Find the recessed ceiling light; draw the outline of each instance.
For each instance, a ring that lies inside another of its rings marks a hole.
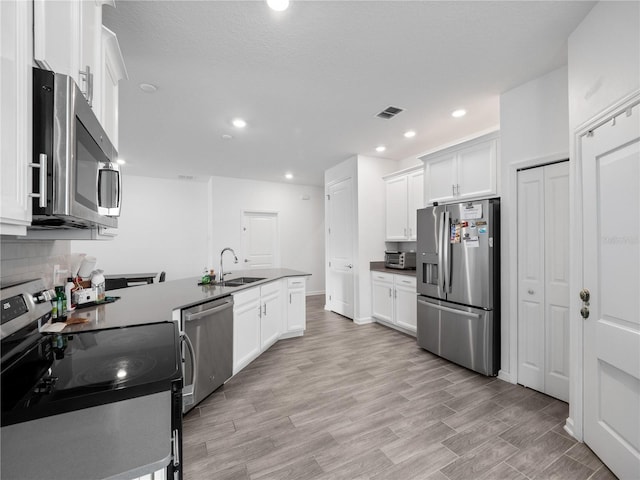
[[[382,145],[378,146],[377,146],[375,150],[378,152],[384,152],[386,149],[386,147]]]
[[[283,11],[287,9],[289,5],[289,0],[267,0],[267,3],[269,7],[273,10],[278,11]]]
[[[286,179],[293,179],[293,174],[291,173],[286,173],[285,176]]]
[[[460,109],[453,111],[451,115],[455,118],[459,118],[465,116],[467,112],[463,109]]]
[[[409,138],[415,137],[416,133],[415,131],[411,130],[408,131],[404,133],[404,137]]]
[[[116,161],[117,164],[122,165],[126,164],[126,161],[124,159],[120,158],[119,157]]]
[[[139,88],[143,91],[147,93],[153,93],[157,91],[158,87],[152,84],[146,83],[141,83],[140,85],[139,83]]]
[[[237,128],[243,128],[247,125],[245,120],[244,120],[240,118],[235,118],[237,119],[233,119],[232,122],[233,126]]]

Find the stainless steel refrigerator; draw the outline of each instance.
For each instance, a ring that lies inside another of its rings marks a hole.
[[[460,365],[489,376],[497,375],[500,364],[500,308],[499,228],[500,206],[499,199],[488,199],[455,204],[439,205],[418,210],[417,217],[417,288],[418,296],[417,341],[419,346]]]

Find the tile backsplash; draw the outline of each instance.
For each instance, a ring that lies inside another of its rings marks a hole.
[[[47,287],[53,287],[54,266],[59,264],[61,269],[69,269],[70,253],[70,242],[66,240],[9,240],[1,239],[0,244],[0,283],[4,286],[36,278],[43,278]]]

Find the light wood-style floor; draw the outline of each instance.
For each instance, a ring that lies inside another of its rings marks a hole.
[[[304,337],[280,341],[191,412],[184,419],[184,472],[186,480],[268,479],[395,480],[427,479],[431,480],[522,479],[601,480],[616,478],[586,446],[570,438],[562,428],[569,409],[567,404],[531,390],[471,372],[418,348],[415,339],[377,324],[358,326],[348,319],[323,310],[324,296],[307,297],[307,329]]]

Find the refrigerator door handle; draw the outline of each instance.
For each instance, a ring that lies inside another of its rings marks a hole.
[[[439,220],[438,239],[438,292],[442,291],[444,293],[446,285],[444,282],[444,276],[443,271],[444,261],[443,257],[444,247],[444,240],[445,236],[444,229],[444,223],[445,213],[441,211]]]
[[[449,239],[450,233],[450,215],[448,210],[444,214],[444,223],[442,235],[442,240],[444,280],[444,293],[450,293],[451,289],[451,282],[450,273],[451,268],[450,263],[450,243]]]
[[[480,318],[480,315],[475,313],[464,310],[460,310],[428,302],[424,301],[425,300],[418,299],[418,303],[420,303],[435,309],[444,311],[467,317],[476,318],[476,319]]]

